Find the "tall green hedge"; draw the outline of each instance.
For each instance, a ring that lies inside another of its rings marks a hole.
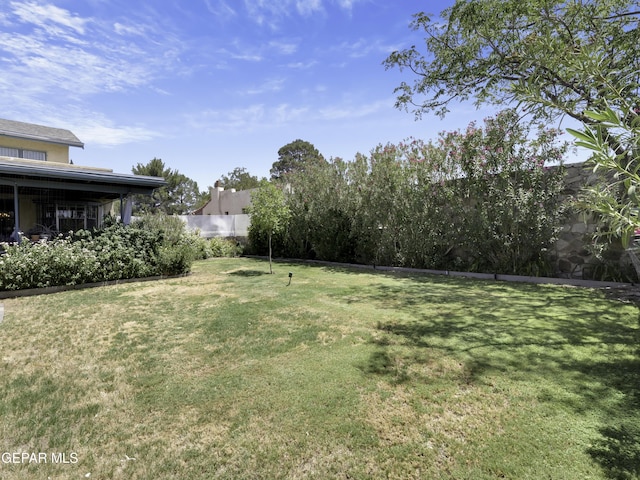
[[[337,158],[290,178],[291,192],[287,197],[291,218],[278,249],[286,256],[373,264],[497,273],[536,274],[549,273],[547,251],[557,238],[562,222],[565,207],[562,195],[564,171],[562,167],[547,168],[549,164],[560,164],[569,145],[558,141],[559,131],[545,128],[534,129],[520,122],[514,111],[506,111],[486,120],[483,127],[472,124],[464,131],[443,132],[434,143],[411,139],[399,144],[379,145],[368,156],[359,154],[350,163]]]

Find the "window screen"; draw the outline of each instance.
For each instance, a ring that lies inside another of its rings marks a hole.
[[[4,147],[0,147],[0,156],[4,156],[11,157],[19,158],[19,150],[14,148]]]
[[[0,156],[4,156],[17,158],[21,158],[35,160],[46,161],[46,152],[42,151],[36,151],[6,147],[0,147]]]
[[[35,160],[46,161],[46,152],[39,151],[23,150],[23,154],[22,158]]]

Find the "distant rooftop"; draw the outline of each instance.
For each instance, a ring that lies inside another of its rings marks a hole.
[[[59,144],[84,148],[84,144],[69,130],[44,126],[33,124],[3,119],[0,119],[0,136],[7,136],[40,141]]]

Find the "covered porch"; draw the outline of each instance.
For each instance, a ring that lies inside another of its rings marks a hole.
[[[105,215],[109,213],[119,214],[125,223],[130,216],[132,195],[151,195],[155,189],[167,184],[163,178],[117,173],[104,169],[33,161],[17,160],[10,157],[0,157],[0,242],[19,241],[18,232],[35,240],[66,232],[92,228],[100,226]],[[113,203],[120,199],[118,211],[112,213]]]

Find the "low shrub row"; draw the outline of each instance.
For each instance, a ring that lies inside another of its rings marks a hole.
[[[0,290],[15,290],[87,283],[163,275],[176,275],[188,273],[194,260],[220,256],[232,256],[239,253],[235,243],[220,239],[207,240],[186,231],[182,222],[175,217],[163,216],[147,216],[127,226],[107,220],[102,228],[90,231],[83,230],[63,235],[46,242],[31,243],[27,241],[14,245],[3,245],[4,251],[0,259]]]

